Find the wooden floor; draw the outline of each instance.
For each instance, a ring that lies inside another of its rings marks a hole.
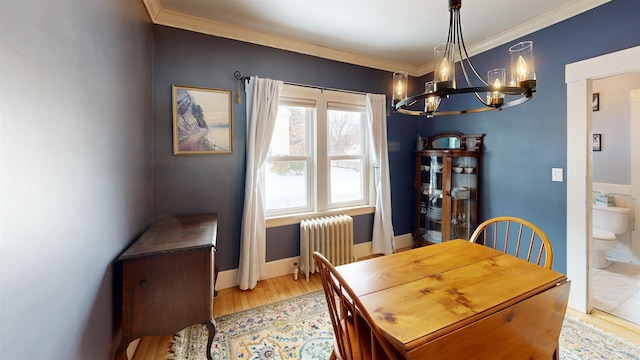
[[[583,322],[588,323],[609,333],[613,334],[637,344],[640,344],[640,325],[635,324],[620,318],[598,310],[594,308],[590,314],[585,314],[572,309],[568,307],[567,314],[573,316],[582,320]]]
[[[214,319],[224,315],[229,314],[308,293],[313,291],[322,290],[322,286],[319,274],[312,274],[308,282],[303,276],[298,281],[294,281],[293,275],[283,276],[260,281],[254,289],[249,291],[242,291],[237,287],[219,290],[217,295],[214,300],[213,311]],[[173,336],[155,336],[141,338],[133,356],[132,360],[166,360],[169,354],[168,351]]]
[[[283,276],[260,281],[254,290],[248,291],[243,291],[236,287],[219,290],[218,295],[214,300],[213,312],[214,318],[247,309],[301,295],[322,289],[319,273],[310,276],[309,282],[302,278],[295,282],[292,275]],[[625,321],[605,313],[596,310],[588,315],[569,309],[567,313],[606,331],[636,343],[640,344],[640,326]],[[169,354],[168,349],[173,336],[144,337],[140,340],[133,356],[133,360],[166,360]]]

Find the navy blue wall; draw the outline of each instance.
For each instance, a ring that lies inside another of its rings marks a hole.
[[[388,120],[388,141],[393,144],[390,159],[393,222],[396,235],[411,233],[413,218],[413,155],[416,134],[429,135],[442,131],[486,134],[484,147],[481,218],[510,214],[524,217],[540,226],[552,239],[556,255],[553,268],[566,272],[566,183],[551,182],[551,167],[566,167],[566,87],[564,81],[564,68],[566,64],[640,44],[640,8],[635,0],[615,0],[593,10],[525,37],[533,41],[539,90],[533,100],[521,106],[498,112],[432,119],[428,120],[395,113]],[[389,95],[391,74],[387,72],[162,26],[154,26],[154,216],[212,211],[219,212],[218,252],[220,271],[236,268],[238,264],[240,230],[244,192],[245,140],[245,104],[233,104],[233,155],[172,156],[171,84],[208,87],[234,90],[238,87],[232,73],[237,69],[244,75],[255,75],[292,82]],[[267,258],[273,260],[297,255],[297,227],[269,228]],[[474,57],[474,63],[482,74],[493,67],[508,67],[507,44]],[[371,215],[356,218],[357,242],[366,241],[370,234]],[[414,93],[420,91],[426,77],[413,80]]]
[[[390,92],[392,73],[246,43],[162,26],[154,26],[154,83],[153,87],[154,109],[154,215],[185,214],[212,211],[218,212],[218,264],[221,271],[236,268],[238,264],[242,211],[244,196],[246,114],[244,96],[241,104],[233,103],[233,154],[227,155],[172,156],[172,123],[171,84],[233,90],[234,102],[237,85],[232,73],[237,70],[246,76],[253,75],[291,82],[349,90],[384,94]],[[418,119],[403,117],[394,113],[389,120],[388,140],[400,144],[399,148],[389,153],[391,174],[403,174],[392,179],[392,201],[394,225],[396,234],[410,233],[412,226],[412,154]],[[285,226],[267,230],[267,261],[299,255],[299,231],[297,226]],[[356,243],[371,240],[372,215],[363,215],[353,220]]]

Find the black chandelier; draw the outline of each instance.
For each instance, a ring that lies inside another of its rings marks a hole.
[[[434,80],[426,83],[424,92],[407,98],[407,88],[408,72],[397,72],[393,74],[393,94],[392,107],[394,111],[410,115],[425,116],[429,118],[442,115],[453,115],[498,110],[521,104],[531,99],[536,88],[536,78],[533,57],[533,41],[527,41],[521,42],[509,48],[510,60],[510,84],[506,87],[506,69],[502,68],[489,70],[486,81],[480,76],[471,62],[463,40],[460,16],[461,0],[449,0],[449,28],[447,42],[434,48],[435,60]],[[441,101],[453,95],[473,93],[483,106],[476,108],[460,110],[437,111]],[[455,67],[456,53],[459,60],[467,87],[457,88],[455,78]],[[424,98],[424,110],[412,110],[408,108]],[[470,70],[483,85],[474,87],[470,80]],[[505,95],[520,97],[509,101],[505,101]],[[486,98],[479,94],[486,93]]]

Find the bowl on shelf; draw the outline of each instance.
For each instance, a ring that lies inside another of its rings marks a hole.
[[[439,231],[431,230],[427,230],[425,234],[421,237],[426,240],[432,243],[440,243],[442,240],[442,233]]]
[[[462,167],[454,167],[452,168],[454,172],[459,174],[460,173],[464,170],[463,169]]]
[[[468,199],[470,194],[468,189],[464,187],[454,187],[452,191],[452,196],[456,199],[463,200]]]
[[[440,207],[430,205],[426,210],[426,215],[431,219],[437,220],[441,220],[442,216],[442,208]]]
[[[443,164],[439,163],[437,163],[434,167],[437,172],[440,172],[442,170],[443,166]]]
[[[464,170],[466,174],[471,174],[473,172],[474,168],[472,167],[465,167]]]

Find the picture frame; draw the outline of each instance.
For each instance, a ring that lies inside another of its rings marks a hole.
[[[172,85],[173,136],[173,155],[232,154],[232,94],[231,90],[186,86]]]
[[[593,134],[592,144],[593,148],[592,147],[593,151],[601,151],[602,147],[602,138],[601,134]]]
[[[592,111],[599,111],[600,108],[599,93],[593,93],[592,104]]]

